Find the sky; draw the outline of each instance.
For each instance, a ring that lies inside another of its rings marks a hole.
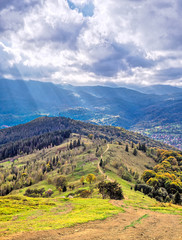
[[[35,80],[53,82],[59,84],[86,85],[111,84],[120,86],[124,84],[150,85],[157,84],[166,84],[178,86],[182,86],[182,22],[181,18],[182,6],[181,0],[75,0],[0,0],[0,78],[14,79]]]

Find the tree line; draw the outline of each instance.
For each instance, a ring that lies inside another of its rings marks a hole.
[[[29,154],[33,152],[35,150],[41,150],[41,149],[49,147],[51,144],[51,146],[55,146],[59,145],[67,138],[69,138],[71,132],[70,130],[67,130],[63,131],[57,131],[49,133],[44,134],[39,136],[37,136],[24,140],[14,142],[3,145],[0,148],[0,160],[6,159],[7,158],[11,158],[15,156],[25,154]]]

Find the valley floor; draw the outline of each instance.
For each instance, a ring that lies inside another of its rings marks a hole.
[[[182,229],[181,216],[177,215],[165,214],[148,210],[125,206],[124,208],[125,212],[106,219],[107,220],[99,220],[86,223],[82,224],[78,224],[73,227],[56,230],[21,233],[11,236],[2,239],[11,240],[76,240],[117,240],[171,240],[178,240],[182,239]],[[123,201],[118,201],[112,200],[111,203],[117,206],[123,206]]]

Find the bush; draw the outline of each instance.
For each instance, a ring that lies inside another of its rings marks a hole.
[[[145,170],[142,176],[142,180],[143,178],[144,182],[147,182],[150,178],[154,178],[156,175],[156,173],[152,170]]]
[[[45,189],[44,188],[38,189],[32,189],[28,188],[25,192],[25,194],[23,195],[30,197],[42,197],[44,192],[45,192]]]
[[[124,172],[122,176],[122,180],[123,179],[130,182],[132,181],[132,177],[130,173],[128,172]]]
[[[57,188],[61,187],[62,189],[66,187],[67,185],[67,181],[66,177],[62,176],[60,176],[55,179],[56,186]]]
[[[181,204],[182,202],[180,193],[177,191],[174,196],[174,201],[173,199],[174,204]]]
[[[88,198],[91,194],[92,193],[88,190],[84,190],[80,193],[80,197],[84,198]]]
[[[53,194],[53,190],[52,189],[48,189],[45,193],[46,198],[47,197],[49,197]]]
[[[73,196],[85,198],[89,197],[91,194],[92,193],[88,190],[82,189],[80,190],[79,190],[74,193],[70,193],[69,196]]]
[[[167,197],[168,193],[166,189],[162,187],[160,188],[158,188],[156,192],[156,194],[164,199]]]
[[[135,189],[136,192],[137,190],[143,192],[145,194],[149,194],[152,190],[153,188],[152,187],[147,185],[148,184],[136,184],[134,189]]]
[[[124,198],[122,190],[118,183],[116,181],[114,182],[108,182],[108,183],[103,181],[98,184],[99,192],[100,193],[102,194],[103,199],[107,197],[111,197],[109,198],[112,199],[120,200]]]

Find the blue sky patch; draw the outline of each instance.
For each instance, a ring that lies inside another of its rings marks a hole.
[[[94,13],[94,6],[92,2],[89,2],[89,3],[82,6],[76,5],[71,1],[69,0],[67,0],[68,4],[70,8],[70,9],[74,10],[74,9],[78,10],[79,14],[80,12],[82,13],[84,17],[92,17]]]

